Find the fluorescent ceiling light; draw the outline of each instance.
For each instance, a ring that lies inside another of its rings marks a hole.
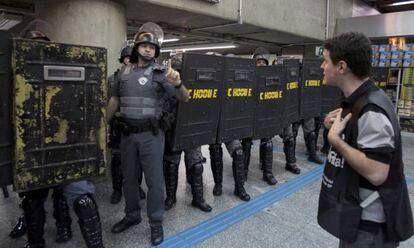
[[[163,43],[165,43],[179,41],[179,39],[177,38],[170,38],[172,39],[167,39],[163,40]]]
[[[184,52],[191,51],[210,50],[226,49],[235,48],[238,46],[234,45],[223,45],[221,46],[213,46],[195,47],[180,47],[168,49],[161,49],[162,54],[163,53],[165,52],[180,51]]]
[[[399,6],[403,5],[414,4],[414,1],[406,1],[402,2],[398,2],[386,5],[387,6]]]
[[[2,11],[0,14],[0,30],[7,30],[13,27],[22,21],[22,16],[20,15],[13,14]]]

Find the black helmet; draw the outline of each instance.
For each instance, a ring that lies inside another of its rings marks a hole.
[[[141,26],[139,30],[136,34],[134,38],[134,50],[136,50],[136,48],[139,44],[143,44],[146,43],[154,45],[156,48],[155,57],[159,57],[160,50],[162,43],[164,35],[162,28],[158,25],[149,21]]]
[[[23,38],[37,40],[51,41],[50,40],[45,34],[40,31],[34,30],[27,30],[24,34]]]
[[[24,29],[20,32],[19,37],[21,37],[27,39],[50,41],[50,37],[54,32],[54,28],[47,22],[43,20],[37,19],[36,19],[29,22]]]
[[[267,66],[268,64],[269,66],[269,62],[268,58],[269,52],[266,48],[260,47],[258,47],[255,51],[252,57],[254,59],[257,61],[260,60],[264,60]]]
[[[132,48],[131,46],[127,46],[123,48],[120,55],[119,62],[122,63],[123,63],[123,59],[126,57],[127,57],[131,56],[132,52]]]

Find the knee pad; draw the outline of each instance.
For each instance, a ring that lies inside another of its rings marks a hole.
[[[200,175],[203,171],[203,167],[202,163],[197,163],[191,166],[192,170],[198,174],[199,173]]]
[[[244,154],[243,155],[243,150],[241,148],[237,148],[233,153],[232,156],[234,160],[242,159]]]
[[[80,219],[87,219],[92,217],[90,216],[95,216],[98,210],[97,207],[96,203],[92,195],[88,194],[84,194],[75,199],[74,204],[73,202],[73,207],[76,213]]]

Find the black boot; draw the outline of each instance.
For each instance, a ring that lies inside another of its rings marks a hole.
[[[116,204],[120,202],[122,195],[122,181],[123,179],[121,170],[120,165],[121,165],[120,154],[114,153],[112,156],[111,167],[112,183],[113,189],[113,193],[111,194],[110,201],[111,204]]]
[[[190,170],[191,171],[192,183],[191,187],[192,189],[193,198],[192,202],[192,206],[196,207],[205,212],[209,212],[212,210],[211,206],[206,203],[203,197],[203,182],[202,178],[203,168],[202,162],[197,164],[193,165]]]
[[[162,225],[159,225],[155,226],[151,226],[151,241],[152,245],[156,246],[157,245],[161,244],[163,241],[163,229]]]
[[[23,201],[23,207],[24,213],[27,229],[27,236],[28,240],[25,246],[27,248],[45,248],[45,242],[43,238],[44,230],[45,217],[44,202],[45,199],[31,199],[25,198]]]
[[[305,142],[308,152],[308,161],[310,161],[318,164],[322,164],[323,162],[317,155],[316,153],[315,140],[316,137],[314,132],[310,132],[312,133],[308,133],[305,137]]]
[[[315,126],[315,137],[314,141],[315,145],[315,149],[316,151],[320,150],[318,148],[317,142],[318,144],[319,133],[322,126],[321,119],[320,117],[316,117],[314,118]]]
[[[242,145],[244,157],[244,164],[245,176],[245,180],[247,180],[249,168],[250,160],[251,156],[251,152],[252,140],[251,138],[246,138],[242,140]]]
[[[234,181],[235,181],[235,187],[234,194],[244,201],[249,201],[250,197],[247,193],[244,188],[244,165],[243,150],[239,149],[235,151],[234,152],[232,156],[233,160],[232,165]]]
[[[168,210],[172,208],[176,202],[176,194],[178,182],[178,171],[179,165],[177,164],[172,163],[168,161],[164,160],[164,173],[166,192],[165,206],[165,210]]]
[[[325,128],[323,132],[323,147],[321,148],[321,152],[325,154],[326,156],[329,153],[330,145],[328,141],[328,138],[327,138],[329,130]]]
[[[296,165],[295,148],[295,144],[294,139],[293,137],[286,140],[285,140],[283,148],[285,155],[286,160],[286,164],[285,169],[295,174],[300,174],[300,168]]]
[[[56,243],[60,243],[69,241],[72,237],[71,225],[72,221],[69,212],[69,208],[66,199],[63,194],[63,191],[61,187],[56,187],[58,188],[54,188],[52,196],[53,200],[53,204],[54,210],[53,215],[56,221],[56,226],[57,230],[56,235]]]
[[[261,145],[259,147],[259,169],[262,170],[263,170],[263,165],[264,151]]]
[[[73,206],[74,210],[78,217],[78,221],[82,235],[86,244],[88,248],[103,248],[102,233],[100,218],[97,205],[92,195],[86,194],[78,197],[74,202]]]
[[[186,174],[186,182],[191,185],[192,183],[191,179],[192,181],[191,173],[190,169],[186,166],[185,168]]]
[[[213,195],[218,196],[222,195],[222,190],[223,170],[223,158],[222,160],[223,153],[222,149],[221,144],[211,144],[209,146],[211,166],[213,176],[215,184],[214,188],[213,189]]]
[[[10,237],[13,239],[19,238],[20,237],[24,235],[25,235],[26,231],[26,225],[24,215],[23,215],[19,217],[16,224],[15,224],[13,228],[9,234],[9,238]]]
[[[262,139],[261,142],[260,149],[262,149],[263,156],[262,160],[263,170],[263,180],[269,184],[270,185],[275,185],[277,182],[273,175],[272,169],[273,159],[273,144],[271,139]]]

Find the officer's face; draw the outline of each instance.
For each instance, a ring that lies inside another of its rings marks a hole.
[[[138,47],[138,52],[143,56],[147,57],[154,58],[156,50],[156,47],[154,45],[146,43],[142,44],[141,43]]]
[[[127,56],[123,58],[123,64],[127,65],[130,64],[130,58],[131,57]]]
[[[322,70],[323,68],[324,74],[324,79],[323,79],[328,85],[332,85],[334,86],[336,85],[335,82],[338,78],[337,79],[338,73],[337,69],[338,71],[337,65],[334,65],[330,57],[330,54],[328,50],[326,48],[324,51],[324,60],[322,64],[321,65]]]
[[[266,63],[267,62],[263,59],[259,59],[257,60],[256,61],[256,66],[267,66]]]

